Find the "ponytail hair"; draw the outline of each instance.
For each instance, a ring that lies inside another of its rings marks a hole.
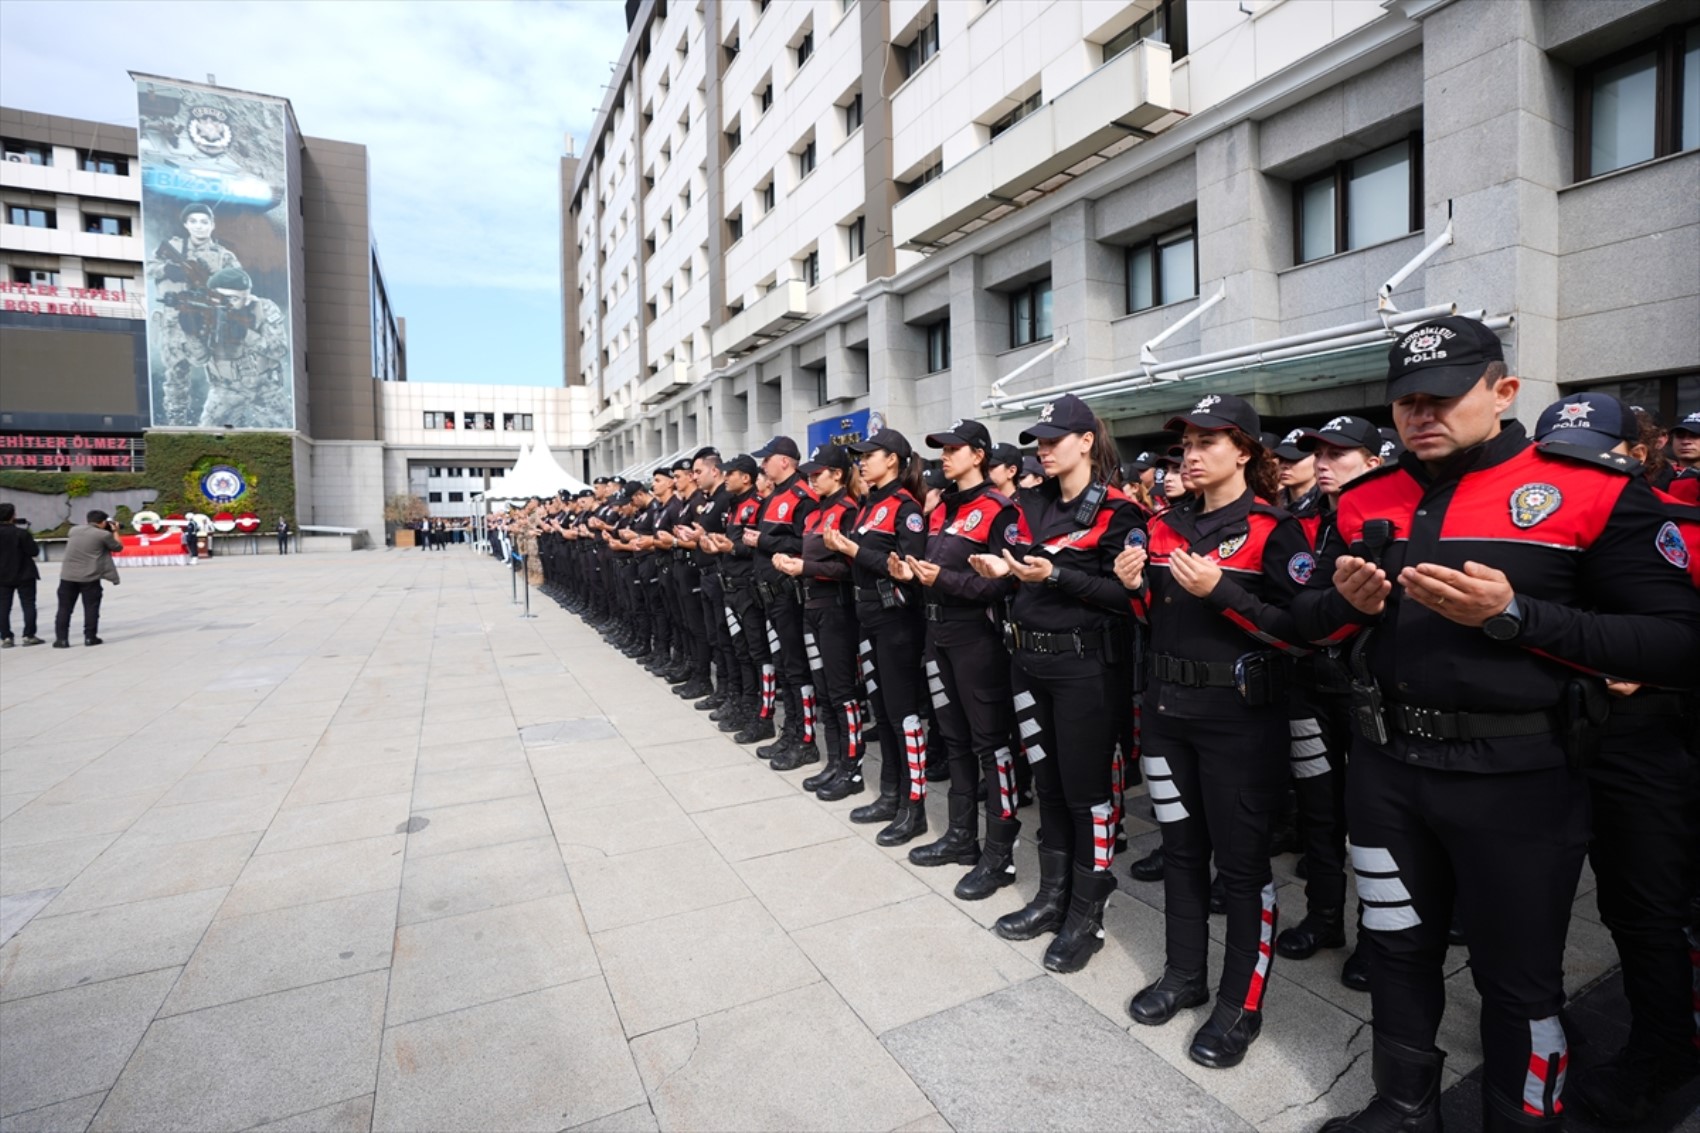
[[[1638,437],[1635,443],[1645,450],[1645,455],[1642,460],[1644,475],[1649,480],[1656,479],[1663,471],[1667,463],[1663,448],[1659,442],[1660,434],[1664,431],[1650,413],[1643,409],[1631,407],[1637,428]]]
[[[1228,430],[1228,436],[1238,449],[1250,458],[1244,470],[1247,484],[1258,498],[1272,505],[1278,500],[1280,465],[1274,454],[1264,448],[1257,438],[1236,427]]]
[[[1120,471],[1119,449],[1107,424],[1101,417],[1095,417],[1092,430],[1093,441],[1089,455],[1094,479],[1112,485],[1118,482]]]
[[[918,501],[923,501],[926,491],[923,481],[924,470],[922,458],[914,454],[901,461],[898,476],[898,484]]]

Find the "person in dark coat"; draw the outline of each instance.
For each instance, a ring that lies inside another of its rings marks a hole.
[[[0,503],[0,603],[4,612],[0,627],[0,648],[12,648],[15,644],[12,632],[11,615],[15,594],[21,607],[23,626],[22,646],[44,644],[37,634],[36,582],[40,578],[36,560],[39,555],[39,547],[30,532],[17,521],[14,503]]]

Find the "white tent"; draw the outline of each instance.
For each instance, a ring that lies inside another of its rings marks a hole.
[[[532,447],[527,449],[523,447],[513,469],[503,476],[494,478],[483,496],[488,500],[555,496],[560,491],[576,492],[588,488],[586,484],[569,473],[557,463],[544,437],[540,434]]]

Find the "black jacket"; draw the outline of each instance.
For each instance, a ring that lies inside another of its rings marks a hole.
[[[0,526],[0,585],[17,585],[39,579],[40,575],[35,561],[39,554],[39,548],[31,533],[21,527],[13,525]]]

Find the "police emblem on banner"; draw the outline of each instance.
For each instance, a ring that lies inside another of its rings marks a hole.
[[[918,533],[924,530],[924,522],[921,514],[917,512],[909,516],[905,524],[911,532]]]
[[[1242,533],[1225,540],[1218,545],[1217,552],[1218,559],[1225,559],[1233,555],[1244,546],[1248,538],[1247,534]]]
[[[219,503],[229,502],[242,496],[247,490],[245,479],[237,469],[227,465],[215,465],[201,478],[201,492],[209,500]]]
[[[1517,488],[1510,497],[1509,504],[1512,522],[1518,527],[1524,529],[1531,528],[1547,518],[1561,506],[1563,499],[1561,492],[1554,485],[1539,483],[1530,483]]]
[[[197,106],[190,111],[188,127],[190,140],[195,147],[210,156],[218,156],[229,149],[233,139],[233,133],[229,121],[229,114],[225,109],[212,106]]]
[[[1674,522],[1666,522],[1659,530],[1656,536],[1656,548],[1663,557],[1677,567],[1685,569],[1689,566],[1690,560],[1689,550],[1679,530]]]
[[[1305,552],[1296,553],[1289,561],[1287,571],[1290,577],[1301,586],[1306,585],[1314,574],[1316,564],[1312,555]]]

